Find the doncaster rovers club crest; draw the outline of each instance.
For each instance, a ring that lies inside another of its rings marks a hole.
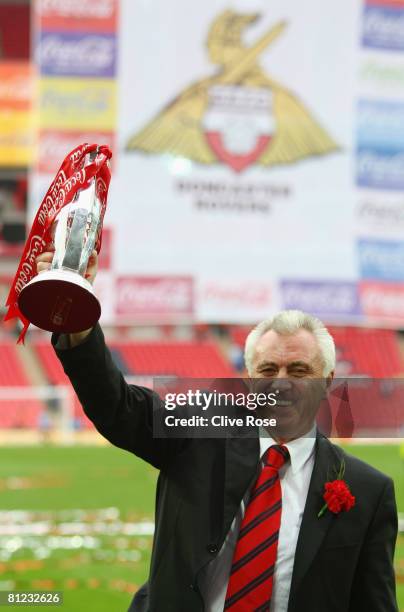
[[[190,86],[171,101],[142,129],[128,140],[126,147],[127,151],[138,151],[154,154],[168,154],[185,158],[204,165],[225,164],[236,172],[241,172],[251,165],[272,166],[286,164],[309,157],[323,155],[336,151],[338,146],[295,94],[267,76],[257,62],[262,51],[281,34],[286,26],[284,22],[278,23],[251,46],[246,46],[241,38],[244,29],[259,18],[257,14],[240,14],[227,10],[218,17],[212,25],[208,37],[207,44],[210,60],[219,66],[217,73]]]

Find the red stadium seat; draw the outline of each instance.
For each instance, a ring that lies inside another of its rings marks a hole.
[[[70,385],[69,380],[65,374],[52,346],[48,343],[36,343],[34,346],[40,361],[42,364],[49,382],[54,385]]]
[[[16,398],[8,399],[1,396],[1,388],[0,389],[0,428],[38,428],[39,416],[45,407],[41,400],[32,398],[20,398],[16,388]],[[19,349],[15,344],[15,340],[8,341],[2,341],[0,344],[0,387],[19,387],[29,388],[32,384],[25,371],[21,360],[18,353]]]
[[[19,358],[15,341],[6,342],[5,340],[0,343],[0,386],[26,386],[31,384],[23,368],[23,366]]]
[[[113,342],[109,343],[115,359],[125,374],[154,376],[163,375],[173,375],[191,378],[218,378],[232,377],[236,374],[213,343],[172,342],[142,343],[131,342]],[[54,385],[71,385],[64,373],[59,361],[49,343],[36,343],[35,349],[42,364],[49,382]],[[74,416],[77,422],[83,427],[92,427],[90,421],[86,418],[76,397],[74,403]]]
[[[367,329],[347,327],[345,328],[330,328],[336,344],[339,360],[347,362],[351,364],[351,368],[346,372],[341,372],[341,375],[350,375],[350,374],[371,376],[377,378],[386,378],[396,376],[403,372],[403,365],[396,336],[394,330]]]

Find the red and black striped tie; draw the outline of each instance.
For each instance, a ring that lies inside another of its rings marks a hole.
[[[277,553],[278,541],[281,518],[282,499],[279,470],[289,458],[289,450],[284,446],[272,445],[263,456],[263,467],[252,489],[250,497],[241,525],[233,558],[230,576],[226,594],[224,609],[233,612],[269,612],[273,587],[273,576]]]

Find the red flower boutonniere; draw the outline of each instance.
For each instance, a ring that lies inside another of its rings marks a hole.
[[[320,517],[325,513],[327,509],[336,514],[340,513],[342,511],[349,511],[355,504],[355,498],[351,493],[347,484],[343,479],[345,468],[345,462],[343,461],[337,473],[337,477],[335,480],[325,483],[325,491],[323,497],[326,502],[319,512],[317,516]]]

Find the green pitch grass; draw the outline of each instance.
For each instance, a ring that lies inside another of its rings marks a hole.
[[[127,610],[133,594],[147,577],[151,548],[150,524],[153,520],[154,497],[157,474],[155,470],[131,455],[113,447],[76,447],[66,448],[45,446],[41,447],[0,448],[0,590],[60,590],[64,592],[63,612],[118,612]],[[399,512],[404,512],[404,458],[400,459],[398,446],[350,446],[349,451],[394,477]],[[399,608],[404,612],[404,536],[398,540],[396,562]],[[16,510],[26,511],[16,515]]]

